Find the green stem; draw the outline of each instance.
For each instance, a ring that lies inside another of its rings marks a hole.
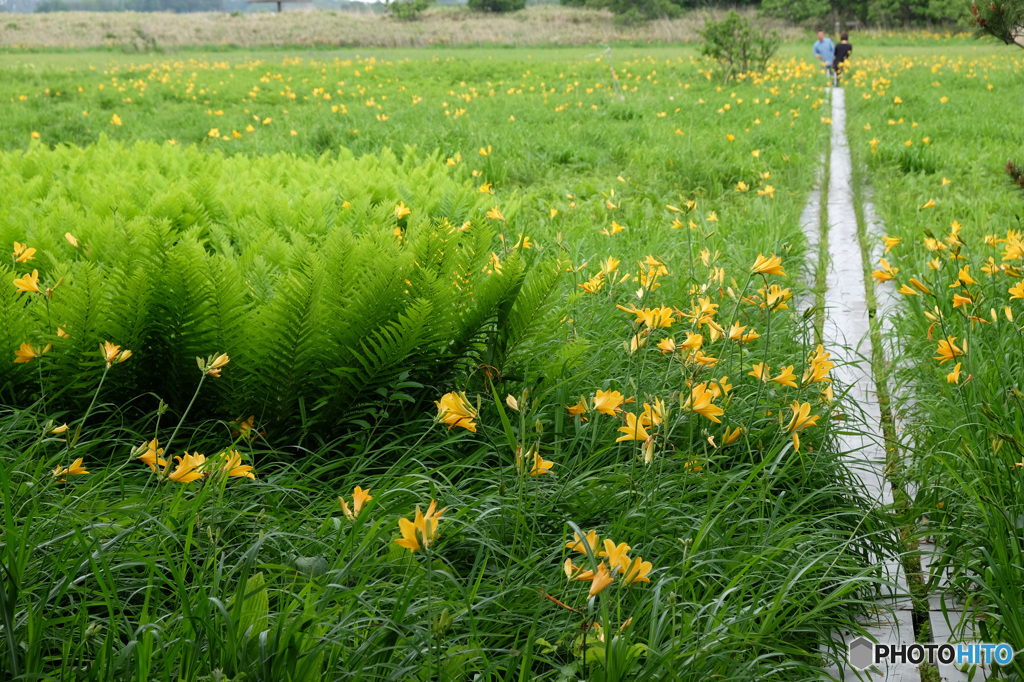
[[[194,403],[204,382],[207,375],[204,372],[190,402],[181,417],[170,437],[165,447],[165,451],[169,458],[171,455],[171,445],[184,422]],[[164,468],[169,472],[170,467],[168,466]]]

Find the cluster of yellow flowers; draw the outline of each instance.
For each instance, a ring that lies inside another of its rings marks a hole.
[[[944,338],[938,341],[934,358],[940,365],[951,360],[957,363],[946,377],[950,384],[960,384],[962,363],[956,360],[968,355],[968,341],[949,333],[951,329],[939,305],[944,300],[936,290],[941,286],[931,280],[940,278],[947,261],[953,261],[956,275],[946,289],[953,290],[948,298],[952,310],[961,312],[964,320],[974,329],[977,325],[995,325],[1000,318],[981,284],[970,272],[970,264],[960,264],[966,257],[963,252],[966,245],[960,235],[963,226],[957,221],[953,221],[948,234],[942,238],[927,236],[922,239],[923,246],[932,256],[926,263],[931,274],[908,278],[904,283],[898,280],[899,268],[890,266],[886,259],[881,260],[881,269],[872,274],[879,283],[890,281],[900,284],[898,292],[907,297],[932,298],[932,309],[925,308],[922,313],[931,323],[927,333],[929,341],[936,326],[940,326]],[[983,240],[984,246],[995,251],[997,255],[988,255],[980,268],[987,280],[1010,279],[1006,288],[1007,298],[1002,311],[1007,321],[1014,323],[1015,315],[1009,301],[1024,300],[1024,272],[1019,264],[1024,255],[1024,235],[1019,230],[1009,229],[1003,238],[996,234],[984,235]],[[882,239],[887,253],[903,243],[900,238],[887,236]],[[981,305],[987,301],[990,308],[986,316]]]
[[[142,463],[148,465],[153,473],[157,472],[157,467],[162,467],[161,476],[167,480],[186,484],[206,478],[229,477],[243,477],[255,480],[252,465],[243,465],[240,453],[235,450],[227,450],[209,458],[197,452],[190,455],[187,451],[184,456],[175,457],[176,466],[173,470],[169,468],[168,463],[162,456],[164,452],[156,438],[138,447],[133,454]]]
[[[727,330],[716,320],[720,305],[713,302],[705,288],[694,287],[690,310],[681,310],[664,305],[644,307],[617,305],[618,309],[635,316],[630,340],[625,342],[626,350],[632,354],[645,346],[649,335],[656,330],[670,329],[680,319],[690,320],[691,328],[680,341],[669,334],[656,344],[662,356],[677,357],[681,364],[694,370],[691,376],[718,365],[718,358],[706,352],[705,337],[712,343],[726,338],[742,345],[760,338],[758,332],[736,319]],[[635,441],[640,442],[643,461],[648,464],[653,460],[658,429],[671,415],[665,399],[654,397],[650,403],[644,402],[642,411],[623,411],[623,405],[636,402],[618,391],[598,389],[592,397],[581,396],[576,404],[566,406],[568,413],[584,420],[590,410],[623,420],[616,442]],[[817,382],[826,383],[820,398],[827,403],[834,401],[830,373],[835,366],[821,344],[810,355],[799,385],[792,365],[783,367],[775,377],[765,362],[754,363],[750,375],[764,382],[773,382],[785,387],[806,389]],[[699,415],[718,425],[725,410],[723,404],[733,387],[727,375],[701,381],[691,378],[686,381],[686,389],[678,393],[679,409]],[[738,297],[745,301],[773,312],[786,308],[785,301],[790,297],[789,290],[767,283],[767,276],[786,276],[780,256],[759,254],[749,272],[766,280],[759,300]],[[463,393],[451,392],[435,403],[438,409],[436,421],[475,432],[477,412]],[[631,277],[642,284],[637,296],[642,299],[658,285],[658,279],[669,274],[664,262],[649,255],[640,265],[638,275],[627,274],[617,281],[622,282]],[[791,434],[796,450],[800,447],[798,432],[817,423],[818,416],[810,416],[811,404],[793,401],[793,417],[784,431]],[[517,467],[533,476],[550,473],[553,463],[540,457],[537,446],[532,446],[524,458],[520,447],[516,452]],[[617,270],[621,261],[610,256],[601,263],[600,271],[580,286],[588,293],[598,292]],[[701,252],[701,260],[710,272],[709,282],[721,285],[725,270],[714,265],[709,250]],[[735,443],[744,432],[741,426],[726,427],[721,437],[721,447]],[[506,403],[518,410],[515,398],[509,396]],[[715,447],[720,447],[712,435],[708,440]]]
[[[585,538],[581,538],[578,533],[574,533],[574,541],[565,543],[568,549],[595,558],[600,558],[596,571],[580,567],[574,564],[571,557],[565,559],[563,569],[569,581],[578,581],[591,582],[587,597],[594,597],[612,584],[616,576],[621,575],[621,585],[627,586],[637,583],[650,583],[649,574],[652,569],[652,564],[638,556],[633,558],[628,555],[631,547],[624,543],[617,544],[612,540],[607,538],[603,539],[603,549],[599,550],[602,545],[596,531],[590,529]]]

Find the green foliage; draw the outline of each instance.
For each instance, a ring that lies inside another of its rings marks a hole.
[[[83,153],[66,149],[3,158],[8,173],[45,172],[47,200],[40,206],[31,201],[44,188],[34,181],[11,184],[0,239],[29,238],[47,251],[40,275],[54,290],[52,299],[23,294],[0,314],[23,318],[4,329],[13,341],[54,346],[41,382],[34,371],[14,371],[9,377],[21,402],[41,394],[69,408],[87,399],[96,388],[99,344],[106,339],[133,351],[133,362],[116,368],[117,380],[105,397],[123,401],[145,390],[183,408],[200,380],[193,358],[226,351],[233,359],[232,370],[215,383],[202,405],[225,418],[256,413],[275,429],[285,429],[303,412],[303,428],[329,432],[346,420],[365,418],[360,410],[392,394],[395,383],[431,385],[434,393],[483,359],[485,337],[501,338],[502,359],[529,331],[530,322],[556,286],[559,273],[549,265],[538,269],[528,302],[515,305],[529,265],[510,251],[500,272],[481,273],[491,258],[492,233],[482,214],[483,201],[473,187],[454,181],[437,158],[418,159],[411,151],[401,163],[389,152],[378,158],[305,161],[284,156],[253,161],[164,146],[102,144]],[[38,216],[28,238],[19,235],[30,214]],[[395,206],[406,203],[413,213],[396,221]],[[78,249],[64,239],[66,231],[79,239]],[[469,230],[455,229],[468,220],[478,224]]]
[[[526,7],[527,0],[467,0],[467,5],[471,10],[478,11],[498,13],[504,13],[522,10]]]
[[[893,303],[888,339],[901,433],[897,447],[912,502],[907,512],[908,526],[937,547],[923,578],[931,599],[942,597],[956,632],[962,626],[975,628],[977,636],[1010,643],[1014,650],[1024,646],[1024,593],[1009,585],[1020,572],[1024,510],[1024,422],[1022,418],[1024,367],[1021,299],[1014,294],[1021,266],[1019,194],[1005,174],[1006,150],[1024,148],[1024,136],[1015,124],[1018,112],[1005,106],[1006,92],[1016,92],[1020,78],[1017,54],[999,48],[980,57],[931,53],[911,60],[900,54],[877,60],[861,77],[866,96],[849,96],[851,147],[868,169],[879,214],[884,220],[885,235],[901,240],[884,258],[899,271],[895,281],[879,284],[879,297],[894,295],[914,278],[928,290]],[[952,336],[967,353],[942,362],[938,344]],[[1007,672],[1011,679],[1024,673],[1024,663],[1015,659]],[[954,606],[963,612],[963,623],[957,622]],[[971,282],[961,281],[961,273],[971,273]],[[875,263],[883,256],[880,244]]]
[[[387,5],[388,13],[399,19],[410,21],[418,19],[424,11],[434,4],[434,0],[390,0]]]
[[[44,679],[71,671],[85,679],[201,681],[609,679],[816,679],[846,652],[818,649],[870,608],[880,577],[867,558],[891,551],[896,533],[862,490],[834,439],[842,403],[829,406],[818,385],[794,387],[750,376],[754,361],[801,372],[816,344],[799,300],[804,247],[799,221],[827,134],[817,74],[783,67],[723,90],[675,47],[615,52],[621,100],[593,51],[491,54],[467,52],[383,53],[356,60],[328,57],[180,62],[88,69],[79,53],[58,66],[0,71],[4,118],[0,238],[36,247],[36,261],[1,265],[8,289],[0,304],[5,395],[0,416],[0,660],[17,678]],[[653,565],[649,584],[626,586],[620,575],[589,607],[587,583],[565,580],[564,560],[593,560],[565,548],[573,530],[567,520],[629,545]],[[163,480],[131,455],[153,437],[173,456],[237,449],[257,478]],[[637,441],[619,441],[624,418],[592,409],[597,389],[621,391],[633,416],[658,397],[667,408],[649,465]],[[434,498],[446,511],[430,550],[411,552],[395,544],[399,523]],[[789,277],[770,276],[795,296],[777,313],[745,301],[767,283],[749,270],[759,252],[781,254]],[[693,384],[730,376],[721,425],[683,407]],[[478,412],[475,432],[434,423],[433,399],[459,389]],[[153,390],[180,415],[200,380],[193,356],[227,351],[232,358],[220,377],[206,377],[185,425],[161,411]],[[89,419],[81,406],[106,370],[97,350],[103,338],[134,350],[129,361],[111,366]],[[712,332],[698,299],[761,337],[742,344]],[[811,404],[818,423],[803,431],[798,453],[783,424],[795,399]],[[10,280],[37,266],[55,296],[14,295]],[[550,475],[529,476],[514,464],[518,445],[554,462]],[[664,304],[674,325],[646,330],[629,309]],[[658,346],[688,330],[703,334],[702,358]],[[358,484],[375,498],[351,521],[338,504]],[[14,366],[11,353],[23,342],[54,344],[42,359]],[[265,438],[236,437],[224,420],[252,414]],[[63,137],[74,115],[84,148],[42,146]],[[49,472],[81,457],[91,473],[61,480]],[[118,93],[111,74],[148,85]],[[645,282],[652,259],[667,269],[655,285]],[[441,153],[387,153],[405,142]],[[71,423],[70,436],[52,433],[51,419]],[[587,414],[567,412],[583,396]],[[601,272],[603,289],[585,290]]]
[[[722,64],[727,79],[737,74],[753,71],[762,72],[782,42],[776,31],[754,28],[749,19],[740,15],[734,10],[730,10],[723,21],[714,22],[707,19],[705,27],[698,32],[704,41],[701,47],[702,54],[718,61]]]
[[[980,6],[973,0],[970,7],[971,18],[969,23],[977,27],[978,35],[990,35],[1009,45],[1024,47],[1024,16],[1024,0],[1005,0],[998,3],[983,4]]]
[[[891,27],[902,27],[935,23],[952,24],[963,18],[964,12],[961,0],[764,0],[759,7],[763,14],[806,24],[815,29],[831,33],[834,21],[855,19],[864,24]]]
[[[763,14],[780,18],[795,22],[804,22],[810,20],[820,20],[835,11],[837,3],[830,0],[763,0],[759,9]]]
[[[561,0],[561,4],[569,6],[583,6],[598,9],[606,9],[617,15],[622,22],[627,24],[661,18],[670,18],[679,16],[683,10],[683,5],[672,0]]]

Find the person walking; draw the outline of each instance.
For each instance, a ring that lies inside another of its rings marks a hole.
[[[852,51],[852,44],[850,46],[848,33],[844,32],[841,35],[841,42],[834,48],[833,69],[835,73],[835,82],[837,85],[840,83],[842,72],[845,68],[847,62]]]
[[[813,50],[813,54],[820,62],[826,73],[829,77],[830,81],[833,79],[833,71],[832,71],[835,54],[835,47],[831,39],[826,37],[823,31],[818,31],[817,36],[817,42],[814,43]]]

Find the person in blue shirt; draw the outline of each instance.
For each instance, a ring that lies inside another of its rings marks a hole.
[[[830,38],[826,38],[823,31],[818,31],[817,36],[818,40],[814,43],[813,50],[814,57],[818,59],[824,68],[831,81],[833,75],[833,64],[835,53],[835,48],[833,43]]]

